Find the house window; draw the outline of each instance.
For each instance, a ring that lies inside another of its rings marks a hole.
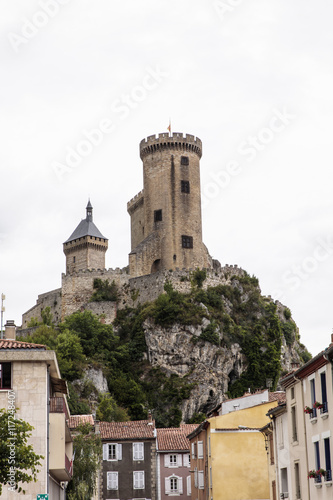
[[[287,499],[288,494],[288,479],[287,468],[281,468],[281,492],[284,493],[284,497],[286,497]],[[287,495],[285,495],[286,493]]]
[[[212,488],[212,467],[210,467],[209,474],[209,486],[211,490]]]
[[[326,438],[324,439],[325,459],[326,476],[325,479],[327,481],[332,481],[331,459],[330,450],[330,438]]]
[[[292,438],[294,442],[298,440],[297,432],[297,428],[296,411],[296,406],[294,406],[291,408],[292,426]]]
[[[177,456],[176,454],[173,454],[169,455],[169,466],[172,467],[176,467],[177,465]]]
[[[192,458],[195,459],[196,457],[196,444],[194,441],[191,445]]]
[[[327,396],[326,377],[326,373],[324,372],[323,371],[320,375],[321,384],[322,400],[323,408],[321,409],[321,413],[327,413],[328,411],[327,400]]]
[[[291,400],[294,400],[295,398],[295,390],[293,386],[291,389]]]
[[[185,165],[188,166],[189,164],[189,157],[183,156],[181,156],[181,165]]]
[[[142,442],[136,442],[138,443],[133,443],[133,460],[144,460],[144,443]]]
[[[208,451],[210,457],[211,455],[211,439],[209,435],[208,440]]]
[[[160,210],[155,210],[154,213],[154,222],[157,222],[162,221],[162,209],[158,209]]]
[[[133,474],[133,488],[136,489],[144,489],[145,485],[144,476],[144,471],[134,471]]]
[[[315,385],[315,380],[313,377],[310,381],[311,402],[312,414],[310,414],[310,417],[316,417],[317,413],[316,412],[316,408],[313,407],[314,404],[316,400]]]
[[[118,490],[118,472],[111,471],[113,472],[107,472],[107,489],[110,490]]]
[[[73,257],[73,263],[77,262],[76,261],[76,257],[74,255]]]
[[[193,248],[193,237],[184,235],[182,235],[182,248]]]
[[[183,494],[183,480],[181,477],[175,476],[172,476],[165,478],[165,493],[168,494]]]
[[[314,442],[314,450],[315,458],[316,470],[319,470],[320,468],[320,454],[319,445],[319,441],[315,441],[317,442]]]
[[[198,471],[198,488],[200,489],[204,489],[204,471]]]
[[[11,363],[0,363],[0,389],[10,389],[11,387]]]
[[[181,192],[184,193],[190,193],[190,183],[189,181],[181,180]]]
[[[122,460],[122,444],[116,443],[105,443],[107,444],[103,444],[103,460],[112,461]]]
[[[295,480],[296,498],[297,500],[301,498],[301,493],[300,480],[300,476],[299,463],[297,462],[296,461],[294,465],[295,467]]]

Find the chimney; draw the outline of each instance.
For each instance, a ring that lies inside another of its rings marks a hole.
[[[5,327],[4,338],[7,339],[16,340],[16,327],[14,321],[15,320],[7,320]]]
[[[148,425],[152,425],[153,423],[152,414],[150,410],[148,412]]]

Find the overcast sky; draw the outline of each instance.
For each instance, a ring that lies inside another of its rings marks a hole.
[[[65,265],[62,245],[85,215],[86,200],[91,199],[96,226],[110,240],[105,264],[111,268],[127,266],[130,247],[130,220],[126,208],[127,202],[142,189],[142,163],[139,156],[139,141],[149,135],[167,131],[170,116],[173,131],[193,134],[202,140],[201,180],[204,240],[212,256],[223,264],[236,264],[259,278],[262,293],[279,299],[290,308],[300,331],[302,341],[314,355],[329,345],[332,328],[333,211],[332,192],[332,91],[333,87],[332,32],[333,5],[331,1],[287,0],[158,0],[2,0],[0,20],[1,45],[0,114],[1,149],[0,292],[6,294],[5,319],[13,319],[20,326],[22,313],[34,305],[39,294],[60,287]]]

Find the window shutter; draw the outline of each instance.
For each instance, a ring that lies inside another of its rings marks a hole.
[[[138,489],[139,485],[138,487],[139,481],[138,474],[137,472],[133,472],[133,483],[134,489]]]
[[[191,494],[191,476],[187,476],[187,495],[190,496]]]
[[[198,488],[200,489],[204,489],[204,472],[202,471],[198,471]]]
[[[112,472],[111,475],[111,484],[112,489],[117,490],[118,488],[118,472]]]
[[[203,441],[198,441],[198,458],[203,458],[204,454],[203,456]]]
[[[144,443],[133,443],[133,459],[136,460],[143,460],[144,458]]]
[[[195,458],[195,443],[192,443],[191,446],[192,454],[192,458]]]
[[[103,444],[103,460],[107,460],[108,458],[108,444]]]
[[[183,494],[183,479],[184,478],[180,477],[178,479],[178,492],[179,494]]]
[[[171,492],[170,478],[165,478],[165,494],[170,494]]]
[[[109,471],[107,474],[107,488],[109,491],[112,487],[112,479],[111,474]]]
[[[122,444],[117,444],[117,460],[122,460]]]
[[[194,485],[196,489],[198,486],[198,472],[196,467],[195,466],[194,473]]]
[[[142,490],[145,486],[144,485],[144,472],[142,471],[143,472],[139,472],[139,486]]]
[[[169,467],[170,463],[170,455],[166,454],[164,456],[164,465],[165,467]]]
[[[183,464],[185,467],[189,467],[190,465],[190,459],[189,454],[184,454],[183,457]]]
[[[177,456],[177,463],[178,467],[181,467],[182,465],[182,456],[183,455],[179,454]]]

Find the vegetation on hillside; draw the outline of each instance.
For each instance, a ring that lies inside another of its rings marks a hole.
[[[158,427],[178,426],[182,418],[181,403],[190,396],[193,385],[186,376],[182,377],[175,375],[169,377],[158,368],[152,367],[146,359],[146,347],[144,325],[145,319],[150,318],[158,325],[167,328],[176,323],[183,325],[201,325],[204,319],[205,324],[200,337],[193,337],[193,342],[209,342],[216,346],[229,348],[233,343],[238,343],[247,359],[247,368],[238,379],[235,374],[230,373],[229,395],[236,398],[249,388],[253,390],[266,387],[267,379],[272,380],[272,390],[276,387],[281,371],[281,348],[284,336],[287,345],[292,345],[297,338],[297,330],[289,309],[285,309],[282,316],[277,314],[277,305],[270,300],[261,296],[257,278],[247,275],[230,277],[230,283],[202,289],[207,274],[202,270],[198,270],[190,275],[191,289],[190,293],[181,293],[174,289],[170,281],[165,283],[165,292],[154,301],[134,308],[127,308],[119,310],[113,325],[102,324],[97,316],[88,311],[74,313],[56,328],[43,324],[25,340],[45,344],[56,351],[62,376],[69,382],[70,398],[69,403],[72,414],[91,412],[91,395],[95,394],[94,402],[99,418],[106,420],[146,419],[148,409],[152,410]],[[77,382],[89,365],[102,369],[108,383],[109,395],[99,395],[92,382],[86,380],[79,388]],[[300,354],[305,357],[309,356],[305,348],[300,345]],[[201,413],[194,417],[200,419]],[[50,324],[48,315],[44,315]]]

